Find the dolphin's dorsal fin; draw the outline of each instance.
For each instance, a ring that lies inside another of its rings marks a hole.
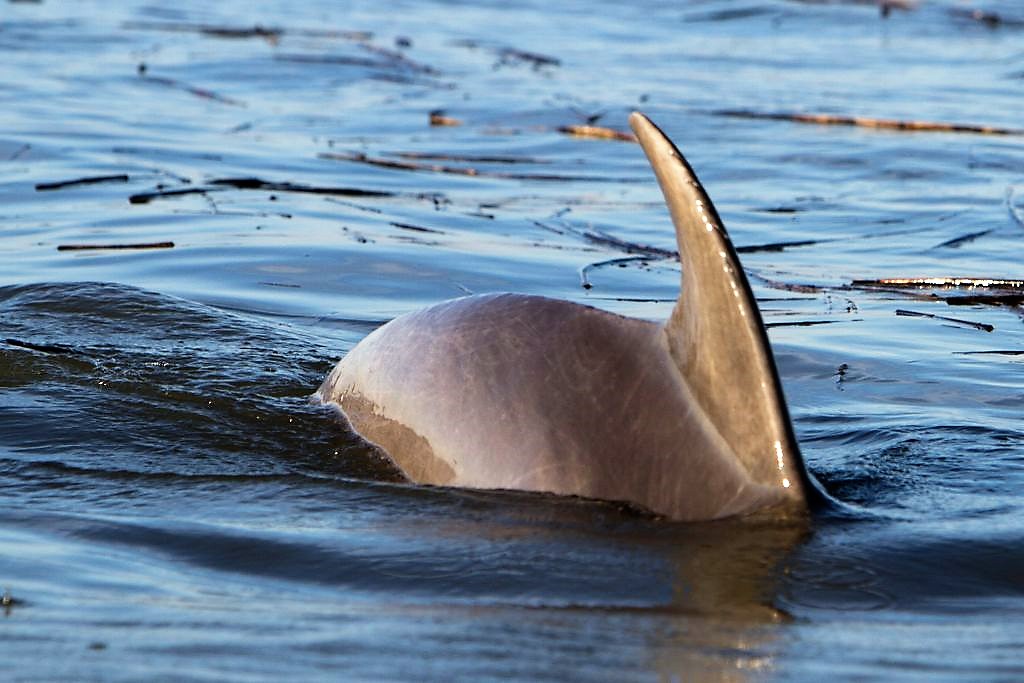
[[[791,424],[772,355],[757,304],[722,221],[690,166],[665,134],[641,113],[633,113],[629,121],[659,181],[674,224],[682,268],[681,293],[665,329],[670,352],[685,382],[751,479],[760,484],[775,486],[797,501],[812,493]]]

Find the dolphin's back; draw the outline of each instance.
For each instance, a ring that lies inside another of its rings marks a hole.
[[[680,520],[712,519],[772,506],[802,512],[817,489],[804,468],[759,310],[723,222],[695,174],[673,143],[645,117],[635,112],[629,120],[660,184],[674,224],[682,269],[681,292],[669,320],[662,326],[567,302],[520,295],[490,295],[456,300],[398,318],[371,334],[343,359],[321,388],[321,398],[339,404],[354,430],[383,449],[413,481],[443,485],[534,490],[632,502]]]
[[[774,490],[751,481],[693,398],[670,357],[663,326],[568,302],[532,296],[505,294],[462,298],[397,318],[371,334],[340,362],[319,390],[323,399],[337,403],[356,432],[383,449],[411,480],[429,484],[531,490],[631,502],[677,519],[708,519],[749,511],[782,500]]]

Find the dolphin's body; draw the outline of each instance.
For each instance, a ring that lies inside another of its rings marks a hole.
[[[629,119],[660,183],[675,226],[683,272],[681,294],[669,320],[663,324],[628,318],[570,302],[515,294],[473,296],[446,302],[397,318],[368,335],[332,371],[319,390],[320,400],[337,404],[354,431],[383,450],[411,481],[444,486],[542,491],[632,503],[678,520],[707,520],[772,508],[784,514],[804,511],[814,488],[803,466],[758,308],[721,220],[694,173],[670,140],[643,115],[636,113]]]

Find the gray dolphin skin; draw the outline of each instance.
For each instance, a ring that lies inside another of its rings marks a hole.
[[[659,182],[674,223],[682,268],[681,292],[670,318],[662,324],[624,317],[572,302],[517,294],[490,294],[456,299],[396,318],[367,336],[338,363],[317,392],[321,401],[337,405],[353,431],[385,452],[411,481],[441,486],[538,491],[631,503],[676,520],[708,520],[766,510],[786,516],[803,514],[815,489],[800,456],[759,310],[721,219],[693,172],[671,141],[645,116],[634,112],[629,120]]]

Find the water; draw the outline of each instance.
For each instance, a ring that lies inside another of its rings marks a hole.
[[[0,11],[0,337],[1,587],[8,591],[1,625],[6,677],[16,680],[719,680],[1020,680],[1024,625],[1024,472],[1020,354],[1024,338],[1018,306],[950,306],[943,298],[985,291],[930,289],[903,293],[847,285],[855,279],[920,276],[1019,277],[1024,155],[1020,137],[876,130],[723,116],[721,110],[827,113],[1019,127],[1022,15],[1015,3],[928,2],[887,17],[868,4],[706,0],[686,3],[353,3],[176,3],[8,3]],[[556,130],[600,114],[598,124],[622,128],[631,109],[642,108],[674,138],[700,174],[739,247],[813,239],[814,244],[742,254],[764,314],[808,466],[848,508],[795,526],[753,520],[684,525],[649,519],[611,505],[539,496],[436,490],[403,484],[387,464],[343,434],[329,413],[307,400],[334,362],[374,327],[402,312],[468,292],[512,291],[561,297],[640,317],[664,317],[679,285],[676,266],[663,258],[584,268],[629,254],[595,234],[664,249],[675,248],[663,205],[639,148],[626,142],[570,138]],[[476,175],[390,168],[323,154],[478,170]],[[169,242],[173,249],[58,251],[59,246]],[[283,28],[282,34],[229,37],[202,27]],[[40,191],[36,184],[124,174],[127,178]],[[298,185],[390,193],[376,196],[294,192]],[[212,182],[239,177],[279,184],[247,190]],[[130,204],[141,192],[214,189]],[[464,125],[431,128],[427,114],[440,109]],[[995,25],[967,17],[974,8],[1001,15]]]

